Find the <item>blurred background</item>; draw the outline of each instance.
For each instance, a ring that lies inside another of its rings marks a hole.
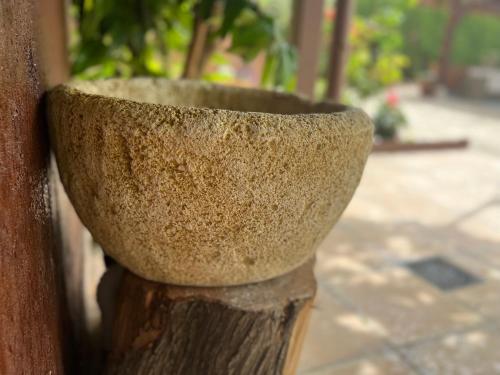
[[[320,375],[463,374],[500,374],[500,1],[492,0],[127,0],[73,0],[66,5],[71,78],[87,80],[117,77],[149,76],[200,79],[223,84],[295,92],[316,100],[334,100],[361,107],[371,115],[377,127],[373,150],[359,188],[350,206],[318,251],[316,273],[320,286],[300,367],[300,374]],[[83,261],[88,326],[98,327],[101,315],[95,303],[95,291],[104,266],[99,248]]]

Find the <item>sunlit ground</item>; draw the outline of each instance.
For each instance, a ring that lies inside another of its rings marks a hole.
[[[467,137],[472,145],[466,150],[384,154],[372,155],[357,193],[341,220],[319,249],[316,269],[319,285],[317,300],[301,360],[300,374],[319,375],[468,374],[500,374],[500,111],[492,103],[468,101],[444,97],[432,100],[420,98],[413,87],[405,87],[400,90],[402,97],[402,105],[411,125],[403,134],[403,138],[413,140],[440,140]],[[416,276],[403,265],[407,262],[438,255],[483,280],[479,283],[445,292]]]

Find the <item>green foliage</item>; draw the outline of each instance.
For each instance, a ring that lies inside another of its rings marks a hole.
[[[273,42],[269,47],[267,51],[266,59],[262,76],[262,85],[266,87],[278,87],[288,91],[293,91],[296,83],[295,74],[294,74],[297,68],[297,60],[296,51],[282,36],[279,32],[277,27],[273,24],[273,31],[274,35]]]
[[[295,68],[295,55],[293,49],[284,39],[273,18],[261,10],[252,0],[72,0],[72,13],[77,22],[77,29],[73,36],[72,50],[73,74],[80,78],[87,79],[105,78],[118,76],[123,77],[146,75],[172,77],[178,77],[181,73],[191,39],[195,14],[199,14],[209,26],[208,43],[214,45],[225,37],[232,41],[228,52],[241,56],[246,61],[250,61],[262,51],[266,53],[266,72],[264,82],[269,85],[290,89],[290,80]],[[227,81],[232,72],[227,71],[205,73],[204,78],[219,81]],[[212,54],[213,50],[207,49],[206,60],[213,58],[215,62],[222,63],[224,59],[220,55]]]
[[[272,19],[266,15],[260,15],[254,12],[244,11],[246,12],[241,12],[241,15],[237,21],[227,26],[233,28],[231,35],[232,37],[230,51],[241,56],[245,61],[250,61],[256,57],[258,53],[270,47],[275,37],[274,32],[274,23]],[[224,19],[225,21],[228,15],[226,15]]]
[[[431,64],[438,62],[447,16],[443,10],[429,7],[419,6],[411,10],[407,15],[404,23],[401,28],[401,32],[404,37],[405,42],[403,48],[404,53],[408,55],[411,61],[411,65],[408,69],[408,73],[413,76],[417,76],[428,70]]]
[[[407,124],[406,118],[402,112],[398,107],[387,102],[385,102],[380,105],[376,114],[374,118],[375,131],[375,135],[383,139],[387,140],[394,139],[397,135],[399,129]]]
[[[358,11],[354,21],[354,26],[351,35],[351,50],[349,60],[347,64],[347,78],[350,86],[354,87],[361,96],[367,96],[386,86],[399,82],[403,77],[403,71],[409,64],[409,59],[402,51],[403,39],[399,30],[404,20],[405,12],[415,4],[413,0],[367,0],[359,2]]]
[[[396,10],[400,12],[406,12],[414,8],[418,4],[418,0],[358,0],[357,5],[356,13],[364,18],[371,17],[381,11],[384,12],[388,10],[392,11]]]
[[[451,55],[452,62],[456,64],[469,66],[474,65],[488,65],[500,67],[500,18],[496,15],[472,14],[465,17],[459,25],[457,29],[453,45],[452,56]]]
[[[230,52],[238,55],[248,62],[254,59],[262,50],[267,54],[262,79],[262,84],[267,87],[279,88],[290,91],[294,89],[295,85],[294,75],[296,68],[296,58],[295,49],[285,40],[282,32],[274,18],[267,14],[253,0],[226,0],[223,14],[222,27],[214,34],[222,37],[230,35],[231,41]],[[212,0],[203,0],[202,2]]]
[[[364,17],[372,17],[378,13],[381,8],[395,6],[404,11],[404,18],[399,25],[395,25],[393,32],[400,34],[403,42],[399,47],[399,52],[409,57],[410,64],[405,69],[405,73],[412,77],[418,77],[438,62],[445,28],[449,13],[446,8],[438,8],[421,5],[413,6],[408,6],[404,0],[360,0],[358,10]],[[497,16],[480,13],[466,15],[461,21],[456,30],[452,48],[451,63],[458,66],[487,65],[500,66],[500,22]]]
[[[117,76],[128,77],[135,75],[169,76],[169,64],[168,55],[172,50],[185,48],[189,41],[189,32],[192,20],[189,13],[194,1],[162,0],[74,0],[72,9],[78,21],[78,31],[75,36],[75,42],[72,47],[73,68],[73,74],[85,79],[102,78]]]

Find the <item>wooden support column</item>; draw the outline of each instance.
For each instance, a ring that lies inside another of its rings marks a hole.
[[[43,75],[44,82],[48,88],[64,82],[68,80],[70,76],[70,65],[68,52],[66,14],[65,0],[39,0],[40,5],[39,7],[40,13],[39,17],[40,21],[40,28],[41,55],[43,63]]]
[[[213,26],[206,20],[212,15],[222,14],[223,10],[221,2],[213,1],[209,9],[202,9],[200,2],[194,8],[194,17],[192,35],[183,72],[182,78],[193,79],[200,79],[202,76],[209,58],[217,46],[217,41],[210,38],[209,37],[213,30]],[[206,14],[203,12],[209,12]]]
[[[347,61],[349,49],[348,42],[351,20],[354,8],[354,0],[336,0],[336,14],[329,60],[329,71],[328,80],[327,97],[333,101],[337,102],[340,100],[345,78],[345,66]]]
[[[37,39],[40,15],[37,0],[0,0],[0,208],[0,374],[62,374],[70,371],[71,348],[62,281],[60,251],[53,230],[48,182],[49,148],[44,116],[42,97],[44,91]]]
[[[60,180],[54,156],[51,156],[50,180],[52,204],[56,231],[62,246],[62,260],[66,295],[78,359],[79,367],[83,367],[83,362],[88,363],[91,351],[89,334],[86,330],[86,317],[84,295],[84,272],[85,256],[88,255],[89,249],[84,249],[84,228],[66,194]],[[40,0],[40,38],[44,85],[49,89],[70,79],[70,67],[67,37],[67,30],[65,0]]]
[[[232,287],[204,288],[174,286],[147,281],[125,271],[115,308],[116,314],[110,355],[106,374],[143,374],[224,375],[295,374],[316,288],[316,284],[312,270],[314,262],[310,261],[293,272],[275,279],[255,284]]]
[[[194,16],[193,32],[185,64],[182,78],[193,79],[199,79],[203,72],[203,65],[205,58],[205,53],[209,31],[209,25],[200,15],[198,11]]]
[[[450,13],[446,26],[441,47],[441,52],[440,56],[438,78],[439,76],[439,82],[445,85],[449,84],[448,83],[450,59],[452,50],[455,31],[463,15],[463,8],[461,0],[452,0],[449,11]]]
[[[324,0],[294,0],[292,43],[296,46],[298,54],[297,92],[312,98],[314,94],[314,85],[316,80],[319,56],[321,45],[322,27]]]

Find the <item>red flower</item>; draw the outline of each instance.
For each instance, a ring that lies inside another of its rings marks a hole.
[[[336,10],[333,8],[326,8],[324,12],[324,16],[327,21],[334,21],[336,17]]]
[[[395,107],[397,106],[399,102],[399,98],[398,94],[394,91],[393,90],[389,90],[389,91],[387,94],[386,101],[389,107]]]

